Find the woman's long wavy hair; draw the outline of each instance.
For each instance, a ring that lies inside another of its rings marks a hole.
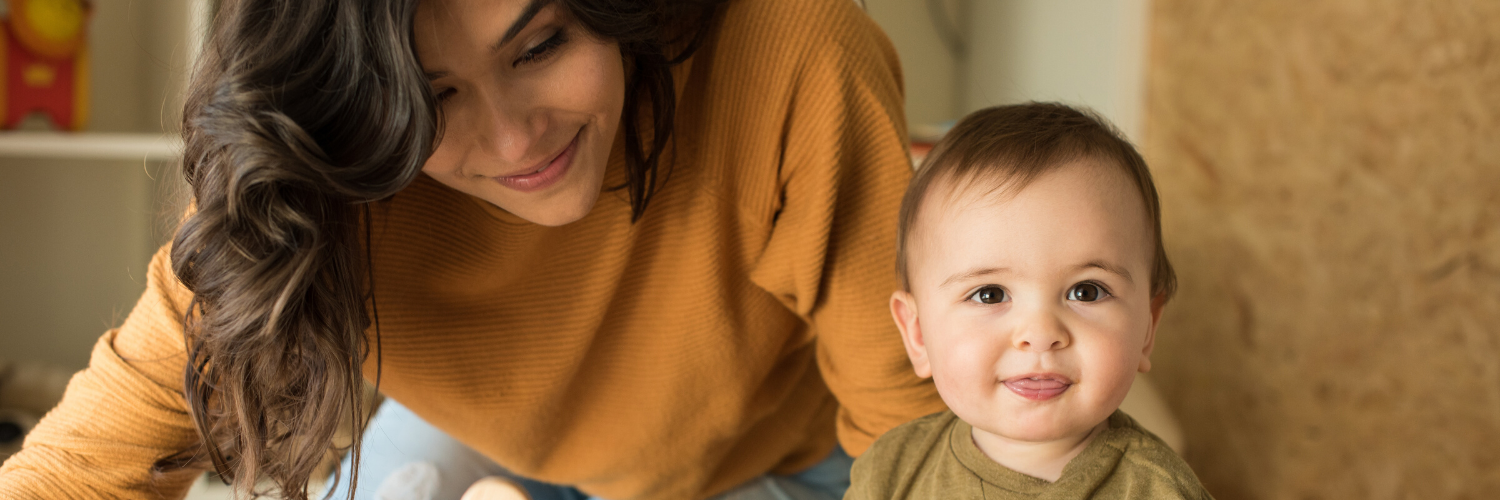
[[[160,460],[159,471],[208,462],[241,493],[259,496],[255,484],[267,479],[283,497],[305,499],[310,476],[325,456],[342,421],[355,422],[352,450],[357,460],[363,428],[362,366],[372,349],[366,333],[373,337],[378,385],[379,329],[369,245],[369,204],[396,194],[416,178],[441,135],[441,120],[415,51],[412,27],[418,0],[229,0],[221,7],[189,88],[184,117],[183,174],[191,189],[193,208],[174,238],[171,257],[175,274],[194,295],[185,319],[185,395],[203,447]],[[676,98],[669,67],[687,58],[708,35],[721,0],[534,0],[557,3],[594,34],[618,43],[629,70],[623,114],[628,182],[616,189],[628,189],[635,219],[640,217],[657,187],[658,163],[672,133]]]

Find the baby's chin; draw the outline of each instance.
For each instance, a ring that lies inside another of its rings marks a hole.
[[[974,425],[974,422],[969,422],[976,432],[981,432],[1008,441],[1018,443],[1043,443],[1063,441],[1075,441],[1083,438],[1096,427],[1098,423],[1074,425],[1059,425],[1048,423],[1012,423],[996,425]]]
[[[956,411],[959,417],[972,426],[976,432],[1017,443],[1042,443],[1081,439],[1107,418],[1107,414],[1095,419],[1085,416],[1083,418],[1059,420],[1057,416],[1044,413],[1012,416],[1008,418],[971,418]]]

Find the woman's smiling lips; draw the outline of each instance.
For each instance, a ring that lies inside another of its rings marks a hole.
[[[1065,392],[1073,383],[1068,377],[1051,373],[1031,373],[1010,378],[1003,381],[1004,385],[1014,393],[1029,400],[1040,401],[1051,399]]]
[[[566,173],[571,162],[578,140],[578,134],[573,139],[563,151],[546,163],[532,169],[526,173],[508,176],[495,177],[496,181],[505,186],[523,192],[531,192],[543,189],[553,184]]]

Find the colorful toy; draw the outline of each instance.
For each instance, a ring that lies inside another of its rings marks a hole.
[[[0,19],[0,67],[5,72],[0,81],[0,129],[13,129],[32,113],[43,113],[49,117],[57,128],[78,131],[86,124],[88,108],[88,53],[86,41],[86,24],[92,9],[87,0],[7,0],[8,16]]]

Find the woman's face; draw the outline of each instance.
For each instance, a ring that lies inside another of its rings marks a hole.
[[[616,44],[596,38],[553,2],[541,0],[421,0],[414,27],[418,55],[440,105],[446,131],[422,171],[443,184],[489,202],[513,214],[542,225],[555,226],[575,221],[587,215],[600,194],[604,171],[623,108],[625,83],[622,56]]]

